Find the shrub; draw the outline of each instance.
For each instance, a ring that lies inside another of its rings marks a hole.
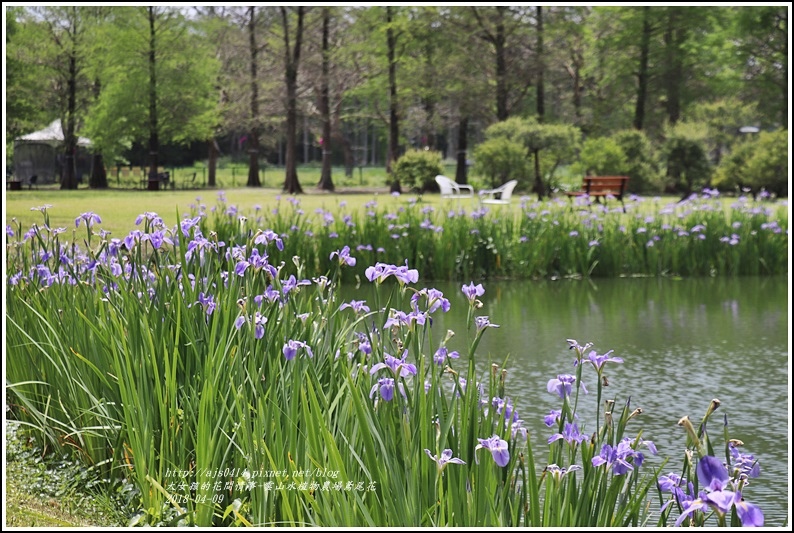
[[[736,192],[740,187],[740,183],[745,181],[746,164],[752,155],[755,149],[755,142],[749,141],[739,145],[726,157],[722,158],[719,166],[716,170],[711,185],[721,191],[729,191]]]
[[[788,196],[788,132],[784,130],[778,130],[773,132],[762,132],[756,139],[742,143],[727,157],[723,159],[715,174],[713,185],[721,190],[734,190],[738,188],[747,188],[754,194],[764,189],[778,196]]]
[[[443,173],[442,158],[441,153],[436,151],[411,149],[401,156],[396,162],[393,168],[394,178],[401,183],[409,187],[417,187],[424,191],[434,188],[434,183],[435,176]]]
[[[611,136],[626,156],[626,167],[621,171],[621,175],[628,175],[630,179],[627,185],[629,192],[637,193],[660,192],[662,187],[658,161],[653,151],[652,145],[646,135],[641,131],[631,129],[618,132]]]
[[[756,148],[746,166],[746,173],[751,188],[755,193],[762,188],[779,196],[787,197],[788,193],[788,134],[786,130],[781,129],[773,132],[762,132],[758,139]]]
[[[581,151],[579,160],[574,166],[574,172],[578,172],[585,175],[618,175],[623,173],[627,166],[627,159],[624,152],[614,139],[603,137],[587,139],[584,143]]]
[[[558,187],[559,183],[555,178],[555,172],[559,166],[572,161],[581,138],[581,131],[575,126],[563,124],[540,124],[531,118],[518,118],[514,117],[499,123],[494,124],[486,130],[485,135],[488,140],[501,138],[519,143],[525,148],[525,157],[531,157],[535,165],[535,178],[533,190],[541,197]]]
[[[666,140],[664,144],[664,155],[667,166],[668,189],[687,194],[694,190],[708,185],[711,173],[711,166],[706,152],[705,141],[707,134],[707,129],[704,124],[680,122],[675,125],[665,128]]]
[[[708,129],[708,136],[706,140],[706,145],[713,163],[717,166],[721,163],[723,156],[730,153],[737,142],[741,142],[740,127],[754,123],[758,115],[757,107],[753,104],[749,104],[733,97],[729,97],[710,102],[694,105],[691,111],[693,119],[706,125]]]
[[[512,179],[516,179],[520,183],[529,180],[530,170],[529,161],[526,156],[526,150],[520,143],[503,137],[497,137],[485,141],[476,147],[473,153],[475,161],[474,169],[475,173],[491,180],[491,187],[495,187]]]

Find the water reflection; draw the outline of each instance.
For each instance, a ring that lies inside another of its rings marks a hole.
[[[669,468],[679,469],[685,440],[682,429],[675,424],[684,415],[699,421],[713,397],[722,400],[720,413],[727,413],[731,437],[745,441],[745,450],[760,459],[762,475],[744,492],[747,499],[762,506],[769,526],[782,526],[788,514],[789,460],[788,286],[786,278],[685,279],[680,281],[657,279],[539,282],[492,282],[485,284],[484,306],[478,312],[502,327],[486,331],[478,351],[479,367],[484,373],[492,361],[505,363],[509,370],[508,389],[526,426],[531,428],[533,449],[544,450],[550,431],[542,424],[542,417],[559,404],[546,390],[546,381],[560,373],[573,373],[573,356],[565,339],[573,338],[581,343],[592,342],[599,354],[611,349],[626,363],[606,367],[610,385],[605,391],[605,398],[615,398],[621,405],[630,395],[632,407],[643,407],[644,413],[634,429],[644,428],[643,437],[656,442],[661,455],[670,457]],[[466,302],[459,283],[434,283],[452,302],[451,312],[437,316],[432,329],[437,340],[450,328],[458,333],[448,346],[466,354]],[[348,298],[370,298],[371,286],[344,289]],[[581,413],[594,418],[584,423],[594,431],[595,394],[584,400],[589,409]],[[723,417],[715,417],[710,431],[721,434]],[[594,372],[584,382],[595,390]]]

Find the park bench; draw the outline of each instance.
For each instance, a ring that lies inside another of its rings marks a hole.
[[[600,198],[604,198],[613,197],[621,202],[623,206],[623,211],[626,212],[623,199],[629,177],[627,176],[587,176],[583,178],[582,188],[577,191],[570,191],[566,193],[570,198],[585,196],[594,197],[600,204]]]
[[[162,189],[168,188],[169,184],[173,190],[174,184],[170,177],[170,172],[166,171],[164,172],[158,172],[155,178],[150,178],[142,179],[141,182],[142,187],[145,187],[149,190],[160,190],[161,186],[159,185],[162,184]]]

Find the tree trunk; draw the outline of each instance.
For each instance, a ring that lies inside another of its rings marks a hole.
[[[322,190],[333,191],[335,189],[332,178],[331,157],[332,153],[331,132],[331,122],[329,96],[329,55],[330,7],[323,7],[322,54],[322,75],[321,84],[320,107],[323,127],[321,147],[322,151],[322,164],[321,177],[317,187]]]
[[[537,19],[537,62],[538,74],[536,92],[536,109],[538,120],[541,124],[544,120],[545,111],[544,100],[544,58],[543,29],[542,6],[536,7]]]
[[[436,92],[431,90],[422,98],[422,102],[425,113],[425,121],[423,127],[423,145],[430,150],[436,150],[435,119],[435,114]],[[425,72],[425,80],[430,83],[434,75],[434,49],[429,39],[424,46]]]
[[[256,43],[256,39],[255,6],[249,8],[249,21],[248,25],[249,39],[250,65],[250,87],[251,91],[250,112],[251,125],[249,134],[248,145],[249,162],[248,177],[246,185],[250,187],[261,187],[259,175],[259,129],[258,125],[259,121],[258,96],[257,67],[257,61],[258,51]]]
[[[387,51],[389,82],[390,106],[389,123],[389,143],[386,167],[387,174],[392,174],[392,165],[398,159],[399,139],[399,121],[397,97],[396,66],[396,37],[391,24],[393,20],[392,15],[391,7],[386,6],[387,25]],[[392,176],[390,187],[391,192],[401,192],[400,181]]]
[[[150,160],[149,179],[156,179],[158,166],[159,139],[158,134],[157,101],[156,60],[155,19],[155,7],[148,7],[150,36],[149,47],[149,74],[150,78],[149,83],[149,156]]]
[[[93,189],[103,189],[108,187],[107,174],[105,169],[103,157],[101,153],[93,153],[92,160],[93,158],[91,173],[89,180],[89,187]],[[101,90],[101,82],[97,78],[94,83],[93,90],[94,101],[98,100]]]
[[[540,170],[539,155],[539,150],[533,150],[534,160],[535,182],[533,189],[538,196],[538,200],[542,201],[544,196],[545,190]]]
[[[290,49],[289,41],[287,7],[281,7],[285,46],[285,75],[287,94],[287,125],[286,138],[287,146],[285,164],[286,175],[283,187],[284,192],[295,194],[303,192],[298,179],[297,170],[297,80],[303,27],[304,7],[298,7],[297,16],[298,16],[294,48]]]
[[[641,39],[640,56],[640,62],[638,76],[637,100],[635,109],[634,128],[642,131],[644,122],[645,106],[647,96],[648,74],[648,68],[651,28],[649,19],[650,15],[650,6],[643,6],[643,30]]]
[[[460,184],[467,184],[467,135],[469,116],[461,116],[459,120],[458,129],[458,136],[457,159],[456,174],[455,181]]]
[[[64,136],[64,164],[61,182],[61,189],[77,189],[75,170],[75,159],[77,144],[77,140],[75,132],[76,110],[77,55],[76,46],[77,32],[75,7],[72,7],[73,17],[70,22],[71,46],[68,59],[69,63],[67,86],[67,109],[65,125],[62,121],[62,129]]]
[[[679,8],[669,6],[667,25],[664,36],[666,55],[666,94],[667,98],[666,107],[668,118],[671,125],[676,124],[680,117],[680,91],[683,80],[683,70],[680,44],[682,43],[684,30],[679,27]]]
[[[494,42],[496,57],[496,88],[497,110],[497,117],[498,121],[506,120],[509,116],[507,101],[508,103],[506,56],[505,45],[506,41],[505,30],[503,19],[503,11],[508,8],[502,6],[497,6],[498,20]]]
[[[214,137],[208,141],[208,172],[207,185],[210,187],[216,187],[216,173],[218,153],[218,147]]]
[[[582,121],[582,99],[581,101],[582,94],[581,71],[579,64],[574,64],[573,71],[573,99],[574,113],[577,125],[581,125]]]

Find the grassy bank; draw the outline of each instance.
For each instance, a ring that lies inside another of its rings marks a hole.
[[[5,525],[9,527],[80,527],[121,526],[126,525],[131,511],[108,483],[96,478],[91,469],[77,461],[69,454],[46,453],[28,431],[20,430],[16,422],[8,422],[6,426],[5,457]]]
[[[272,230],[280,236],[284,248],[272,252],[275,261],[283,259],[289,272],[295,273],[291,258],[297,255],[303,257],[307,275],[321,275],[331,267],[330,253],[347,244],[362,262],[344,275],[347,282],[363,278],[365,265],[378,261],[398,264],[407,260],[427,279],[461,280],[499,278],[530,279],[570,277],[772,275],[788,272],[788,205],[784,202],[756,201],[747,197],[724,199],[705,194],[682,202],[669,199],[633,197],[627,201],[625,214],[618,203],[584,205],[563,199],[539,202],[525,196],[508,206],[481,206],[476,199],[444,201],[437,196],[348,195],[308,195],[297,198],[282,195],[272,190],[237,190],[202,198],[186,192],[137,193],[125,192],[58,192],[57,204],[48,205],[53,193],[32,193],[26,198],[17,196],[7,205],[7,232],[13,233],[10,256],[16,257],[35,224],[58,234],[58,243],[75,242],[85,247],[89,235],[77,214],[95,213],[90,231],[96,244],[140,238],[154,218],[163,223],[156,235],[178,240],[177,222],[198,224],[204,235],[212,235],[226,246],[242,244],[259,231]],[[142,247],[151,251],[149,242]],[[137,200],[152,199],[144,204]]]

